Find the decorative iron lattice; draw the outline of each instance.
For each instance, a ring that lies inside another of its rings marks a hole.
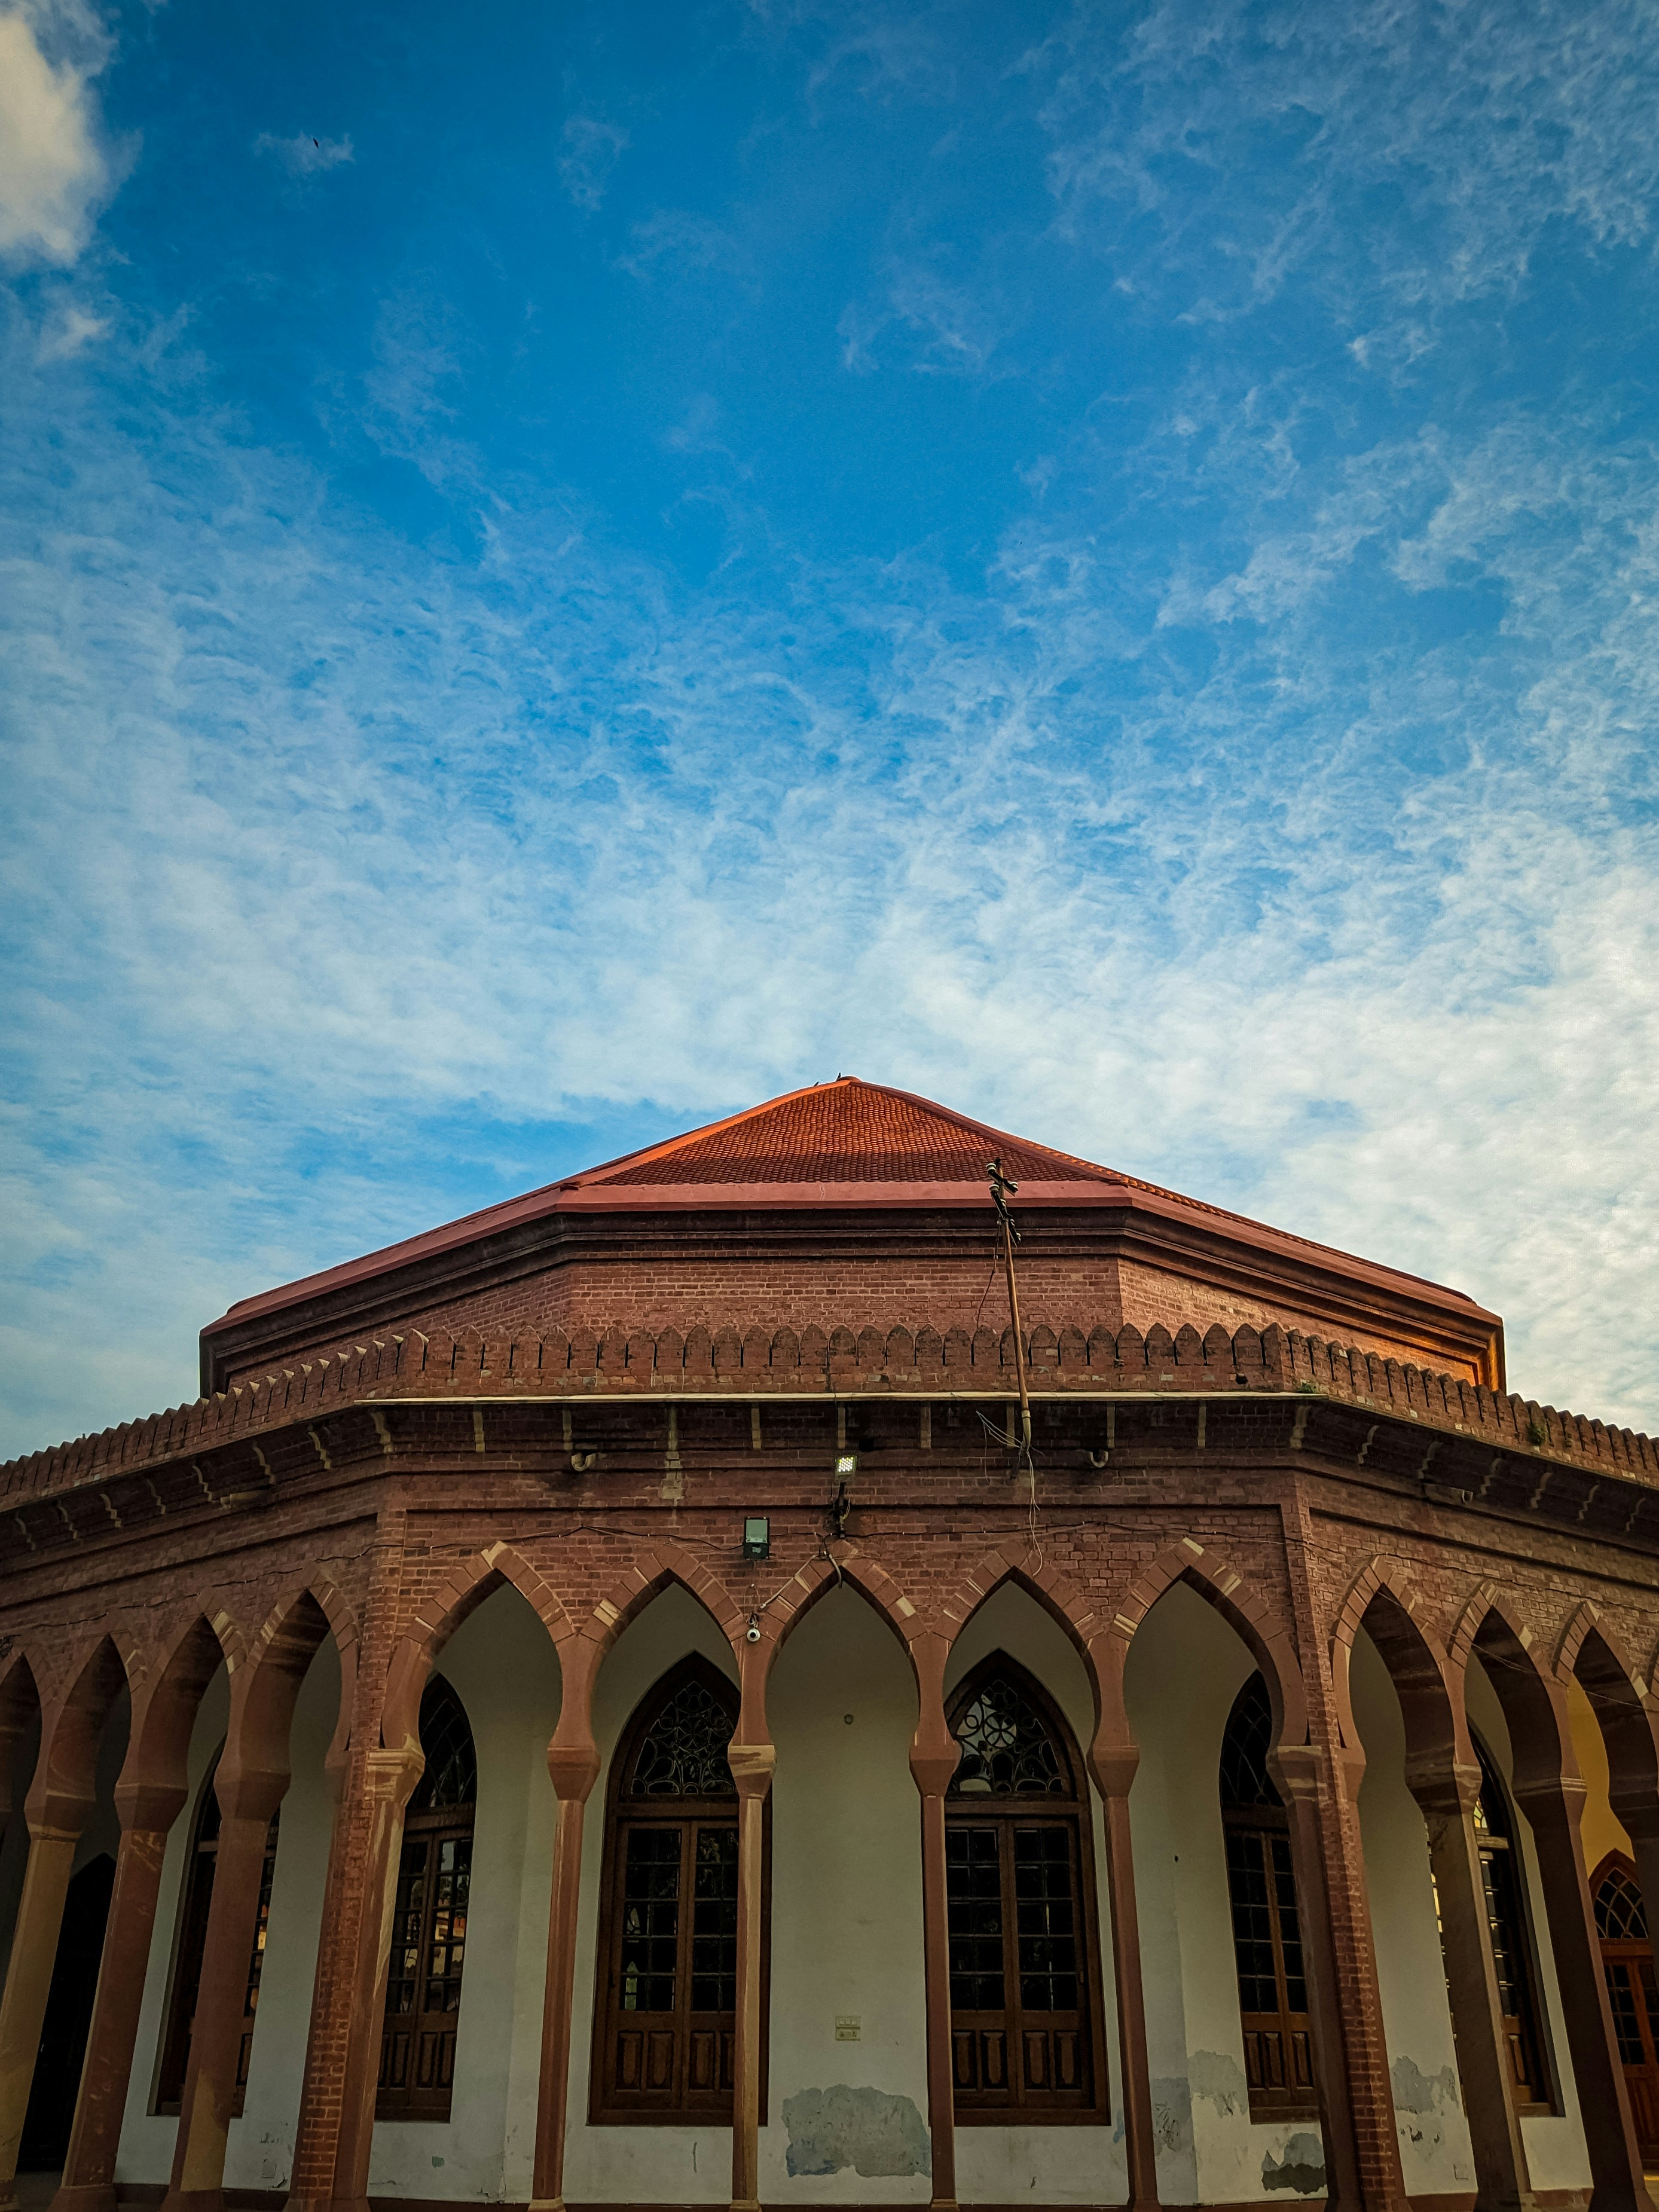
[[[428,1682],[422,1701],[418,1729],[427,1764],[409,1805],[411,1813],[446,1809],[474,1803],[477,1795],[477,1757],[470,1723],[459,1696],[445,1678],[434,1675]]]
[[[986,1680],[960,1717],[955,1730],[963,1754],[949,1789],[951,1796],[1036,1796],[1069,1797],[1074,1795],[1066,1762],[1060,1754],[1042,1717],[1012,1680],[1000,1674]]]
[[[1267,1760],[1273,1740],[1272,1709],[1263,1678],[1258,1670],[1243,1686],[1233,1705],[1224,1736],[1219,1768],[1219,1799],[1223,1808],[1237,1810],[1282,1806],[1283,1802],[1267,1771]]]
[[[1644,1902],[1638,1888],[1624,1869],[1613,1867],[1597,1887],[1593,1905],[1598,1936],[1603,1939],[1647,1941],[1649,1932]]]
[[[736,1714],[698,1680],[684,1680],[650,1722],[641,1741],[629,1786],[630,1796],[700,1799],[733,1797],[737,1794],[726,1754],[736,1724]]]

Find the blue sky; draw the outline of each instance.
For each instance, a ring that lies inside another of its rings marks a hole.
[[[196,1330],[233,1298],[807,1080],[854,1071],[1466,1289],[1506,1314],[1516,1387],[1612,1420],[1656,1422],[1655,732],[1659,700],[1657,14],[1644,4],[1119,5],[339,6],[0,5],[0,707],[5,738],[5,1206],[0,1449],[23,1449],[193,1395]]]

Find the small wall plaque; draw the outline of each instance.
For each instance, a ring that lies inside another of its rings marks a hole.
[[[835,2034],[836,2041],[857,2041],[861,2039],[861,2017],[855,2015],[842,2015],[836,2018]]]

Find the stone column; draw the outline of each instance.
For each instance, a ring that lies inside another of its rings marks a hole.
[[[29,1849],[3,1995],[0,1996],[0,2212],[13,2212],[17,2157],[27,2110],[70,1877],[78,1838],[91,1808],[89,1803],[72,1826],[50,1825],[31,1814]]]
[[[1342,1974],[1333,1936],[1325,1839],[1320,1812],[1321,1753],[1310,1745],[1280,1747],[1269,1764],[1287,1808],[1314,2051],[1314,2063],[1328,2190],[1328,2212],[1370,2212],[1362,2182],[1354,2094],[1344,2031]]]
[[[1109,1695],[1115,1708],[1115,1723],[1105,1717],[1089,1753],[1089,1770],[1103,1800],[1114,1984],[1128,2194],[1128,2212],[1158,2212],[1158,2188],[1133,1851],[1129,1794],[1139,1765],[1139,1750],[1131,1739],[1121,1703],[1121,1685],[1115,1680],[1102,1686],[1103,1708]]]
[[[362,1867],[360,1906],[348,1931],[342,1914],[336,1940],[349,1943],[346,1975],[337,1979],[332,1996],[347,2008],[347,2027],[341,2085],[333,2204],[345,2212],[368,2212],[368,2187],[385,2010],[386,1981],[405,1809],[424,1767],[418,1747],[368,1751],[353,1767],[357,1786],[356,1798],[342,1801],[344,1848],[340,1855]]]
[[[117,1798],[123,1821],[110,1909],[79,2094],[60,2187],[52,2202],[52,2212],[116,2212],[115,2160],[126,2103],[168,1833],[186,1798],[184,1789],[124,1791],[118,1787]]]
[[[910,1754],[911,1772],[921,1797],[927,2065],[932,2159],[931,2212],[957,2212],[945,1845],[945,1793],[960,1758],[960,1747],[949,1732],[944,1712],[943,1679],[948,1646],[942,1638],[918,1638],[910,1647],[919,1691],[919,1721]]]
[[[1438,1905],[1460,2085],[1473,2148],[1481,2212],[1536,2212],[1522,2134],[1512,2094],[1474,1813],[1482,1778],[1471,1754],[1432,1786],[1414,1774],[1408,1758],[1407,1778],[1424,1813]]]
[[[769,1742],[734,1742],[728,1747],[728,1760],[738,1793],[738,1886],[732,2212],[758,2212],[758,2131],[763,2029],[762,1978],[765,1808],[775,1767],[775,1747]]]
[[[573,1636],[560,1645],[562,1692],[559,1720],[549,1747],[548,1764],[558,1803],[549,1923],[548,1953],[542,2029],[540,2072],[530,2212],[563,2212],[564,2160],[568,2125],[568,2090],[585,1809],[599,1770],[599,1756],[591,1730],[591,1691],[602,1654],[597,1643]]]
[[[378,1511],[357,1638],[341,1649],[340,1709],[324,1767],[335,1808],[287,2212],[325,2212],[336,2199],[365,2202],[383,2019],[385,1971],[404,1808],[422,1766],[418,1735],[419,1686],[414,1686],[404,1730],[383,1745],[381,1726],[401,1606],[406,1508],[395,1491]]]
[[[288,1786],[287,1773],[226,1773],[228,1753],[216,1780],[222,1814],[201,1974],[169,2186],[164,2200],[165,2212],[223,2212],[223,2167],[244,2019],[269,1824]]]
[[[1593,2179],[1591,2212],[1651,2212],[1614,2033],[1583,1856],[1580,1822],[1586,1789],[1572,1756],[1565,1710],[1557,1715],[1562,1758],[1559,1774],[1541,1773],[1517,1752],[1515,1795],[1531,1827]]]
[[[1287,1804],[1308,1984],[1331,2212],[1407,2212],[1357,1807],[1364,1757],[1358,1745],[1344,1746],[1329,1658],[1329,1624],[1320,1615],[1310,1566],[1311,1520],[1301,1480],[1291,1475],[1280,1498],[1287,1574],[1297,1650],[1277,1655],[1281,1680],[1292,1666],[1305,1713],[1306,1742],[1279,1745],[1269,1764]]]

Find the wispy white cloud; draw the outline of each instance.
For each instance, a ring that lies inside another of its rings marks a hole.
[[[338,138],[323,138],[304,132],[284,137],[267,131],[260,133],[254,142],[254,152],[275,159],[292,177],[305,178],[314,177],[355,161],[354,144],[349,133]]]
[[[72,301],[65,303],[49,317],[41,332],[37,347],[37,360],[44,364],[70,358],[89,345],[107,336],[111,326],[108,317],[94,314]]]
[[[13,8],[0,12],[0,255],[16,262],[75,263],[87,246],[96,212],[113,181],[110,165],[89,82],[106,58],[106,46],[94,21],[76,10]],[[55,58],[53,47],[70,50]]]
[[[1218,626],[1213,672],[1194,692],[1103,598],[1102,550],[1051,516],[1013,531],[981,597],[912,562],[816,572],[786,612],[754,599],[741,577],[689,607],[653,574],[551,518],[498,503],[492,537],[472,567],[336,531],[314,482],[192,417],[167,422],[165,482],[122,435],[89,416],[78,423],[76,472],[6,556],[15,833],[5,865],[27,941],[9,1028],[33,1111],[14,1126],[16,1440],[71,1401],[112,1416],[187,1385],[179,1336],[218,1300],[412,1228],[444,1206],[421,1155],[424,1125],[600,1119],[645,1099],[685,1121],[846,1066],[976,1107],[991,1118],[1467,1287],[1509,1312],[1517,1382],[1613,1418],[1659,1415],[1633,1308],[1659,1291],[1659,1180],[1644,1134],[1656,1034],[1651,816],[1606,814],[1608,774],[1645,789],[1656,656],[1640,611],[1659,594],[1651,458],[1590,452],[1572,425],[1518,422],[1467,447],[1389,448],[1323,478],[1299,526],[1268,516],[1206,587],[1250,618]],[[1381,568],[1407,605],[1476,575],[1504,599],[1503,655],[1473,672],[1437,648],[1348,653],[1331,599]],[[430,364],[380,404],[424,436],[443,418],[443,368]],[[103,1315],[107,1341],[67,1383],[52,1368],[75,1316]],[[1397,757],[1411,734],[1453,712],[1459,743],[1438,766]]]
[[[571,201],[585,212],[596,212],[602,204],[609,179],[619,158],[630,142],[627,131],[604,118],[577,112],[567,118],[562,132],[562,151],[558,164],[561,179]]]

